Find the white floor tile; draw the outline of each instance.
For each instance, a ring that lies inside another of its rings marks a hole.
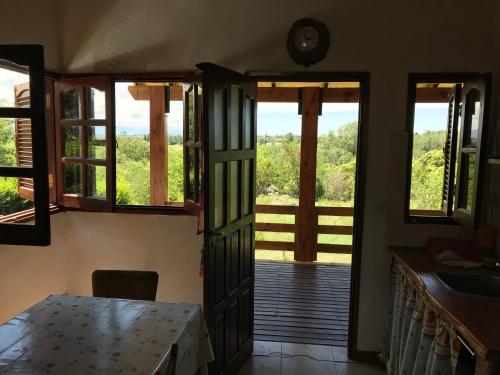
[[[282,347],[282,343],[280,342],[262,341],[254,341],[254,349],[253,354],[259,356],[274,356],[281,357]]]
[[[280,375],[281,367],[281,357],[259,356],[252,356],[245,364],[241,371],[240,370],[239,375]]]
[[[334,361],[332,347],[328,346],[305,344],[287,343],[283,343],[282,348],[283,358],[290,356],[304,356],[309,357],[316,360],[329,361]]]
[[[316,360],[306,357],[300,356],[295,357],[282,357],[282,364],[281,375],[334,375],[336,374],[335,370],[334,363],[329,361],[320,361]]]

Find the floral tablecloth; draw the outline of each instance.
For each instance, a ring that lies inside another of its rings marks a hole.
[[[178,347],[176,375],[193,375],[197,370],[213,360],[213,354],[200,305],[168,303],[62,295],[54,295],[47,298],[0,326],[0,374],[162,374],[170,357],[171,344],[177,343]]]

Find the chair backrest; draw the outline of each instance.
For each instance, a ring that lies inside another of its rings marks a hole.
[[[144,300],[155,301],[158,281],[158,273],[151,271],[134,271],[112,270],[95,270],[92,275],[92,281],[93,297],[118,298],[136,300]]]

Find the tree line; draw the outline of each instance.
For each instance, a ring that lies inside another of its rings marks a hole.
[[[354,197],[355,174],[357,151],[357,122],[352,122],[318,137],[316,191],[317,200],[325,200],[343,202],[352,202]],[[257,195],[299,197],[300,157],[300,136],[289,134],[272,136],[266,135],[257,137],[257,179],[256,183]],[[443,147],[445,139],[445,131],[430,131],[414,136],[412,168],[411,208],[440,209],[443,179]],[[117,179],[117,204],[149,204],[150,170],[149,137],[144,135],[123,135],[117,135]],[[177,135],[168,137],[168,200],[174,202],[183,202],[183,136]],[[25,209],[31,204],[17,196],[17,179],[0,177],[0,215]],[[0,165],[16,165],[15,130],[12,121],[0,118]],[[97,176],[98,180],[104,183],[106,176]]]

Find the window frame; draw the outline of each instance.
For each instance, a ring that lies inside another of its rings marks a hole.
[[[0,56],[4,61],[19,65],[28,67],[30,99],[30,108],[10,108],[4,107],[0,108],[0,118],[31,118],[32,150],[33,158],[31,167],[0,167],[0,176],[5,177],[24,177],[33,178],[34,190],[34,225],[21,225],[25,221],[4,222],[0,223],[0,243],[4,244],[19,245],[44,246],[50,245],[49,181],[48,174],[48,164],[45,115],[45,88],[44,65],[44,51],[42,45],[0,45]]]
[[[116,147],[112,147],[111,155],[112,165],[112,212],[130,214],[141,214],[172,215],[197,216],[199,212],[198,206],[191,205],[187,202],[184,189],[184,206],[167,205],[163,206],[145,205],[121,205],[116,203]],[[115,91],[115,84],[121,82],[154,83],[163,83],[167,82],[184,83],[192,82],[193,78],[197,73],[194,71],[180,71],[182,72],[160,73],[115,74],[111,75],[111,100],[112,122],[112,134],[111,139],[112,145],[116,145],[116,114]],[[184,164],[185,154],[183,160],[183,169],[184,187],[185,185],[186,165]],[[182,148],[185,149],[184,143]]]
[[[410,73],[408,78],[407,121],[407,149],[406,172],[404,216],[404,222],[411,224],[428,224],[453,225],[472,224],[471,220],[464,219],[463,217],[457,217],[456,213],[457,209],[456,204],[458,194],[460,194],[458,180],[452,195],[453,199],[453,212],[441,215],[421,215],[412,213],[410,209],[413,148],[415,111],[417,84],[434,82],[465,83],[472,81],[485,80],[486,90],[488,90],[491,83],[491,75],[478,73]],[[484,164],[485,146],[485,137],[481,135],[486,133],[488,124],[489,110],[489,93],[486,91],[484,99],[484,111],[482,119],[480,145],[477,145],[479,160],[476,172],[477,189],[475,191],[474,199],[476,207],[480,207],[482,178],[484,177],[484,168],[480,166]],[[456,150],[455,160],[451,160],[456,163],[462,156],[460,146],[463,141],[463,132],[461,118],[458,123],[458,129],[455,129],[459,144]],[[461,172],[460,163],[456,166],[455,175],[458,176]],[[479,217],[479,210],[476,209],[474,215]],[[478,221],[473,219],[474,226]]]
[[[55,81],[55,87],[54,98],[56,133],[57,199],[57,203],[61,206],[73,209],[79,209],[89,211],[95,211],[112,212],[113,180],[112,173],[112,152],[114,125],[111,97],[113,93],[111,89],[111,79],[109,75],[94,75],[96,76],[65,77]],[[85,194],[88,188],[86,182],[88,178],[86,173],[88,166],[102,166],[106,168],[106,195],[105,199],[93,198]],[[106,159],[90,159],[87,154],[89,129],[92,125],[105,127],[106,141]],[[62,119],[61,94],[67,89],[76,89],[80,94],[80,111],[81,115],[79,119]],[[64,193],[64,164],[76,164],[82,166],[82,195]],[[87,111],[87,93],[90,88],[102,89],[105,93],[105,119],[89,119]],[[81,153],[80,157],[65,157],[64,152],[64,137],[63,130],[64,126],[80,126],[80,137]]]

